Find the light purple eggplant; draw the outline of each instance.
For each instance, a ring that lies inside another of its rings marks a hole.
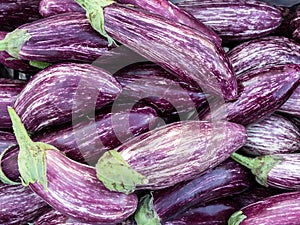
[[[278,109],[276,110],[279,112],[291,115],[291,116],[298,117],[300,118],[300,86],[298,86],[294,91],[292,94],[284,104]]]
[[[246,127],[247,131],[247,141],[243,147],[242,150],[248,154],[253,155],[266,155],[282,153],[290,153],[295,152],[300,150],[300,130],[289,120],[282,116],[276,114],[272,114],[263,120],[256,123],[251,124]]]
[[[41,0],[39,6],[39,12],[43,17],[47,17],[51,16],[68,12],[80,12],[84,13],[85,12],[83,8],[73,0],[65,0],[64,2],[57,0]]]
[[[64,63],[51,66],[35,75],[21,92],[14,103],[14,107],[16,111],[20,116],[28,131],[35,132],[45,127],[58,125],[75,120],[103,107],[105,105],[115,100],[121,91],[121,86],[112,76],[102,69],[86,64]]]
[[[233,214],[228,221],[228,225],[247,225],[262,224],[283,225],[281,224],[297,225],[299,224],[300,192],[289,192],[270,197],[252,204],[244,207],[239,211]]]
[[[0,154],[2,154],[2,152],[10,146],[17,144],[15,137],[12,133],[4,131],[0,131]]]
[[[300,7],[298,7],[298,9],[296,11],[295,16],[292,20],[290,24],[290,25],[292,28],[293,33],[292,34],[293,38],[297,41],[300,42]]]

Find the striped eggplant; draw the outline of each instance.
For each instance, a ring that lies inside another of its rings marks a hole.
[[[214,200],[241,193],[249,188],[251,183],[250,175],[247,170],[234,161],[229,159],[213,169],[207,172],[203,175],[189,181],[181,183],[169,188],[159,190],[153,193],[153,199],[147,203],[150,211],[155,210],[155,214],[157,215],[160,222],[163,223],[168,220],[171,220],[181,214],[185,211],[199,204],[205,204]],[[143,224],[142,221],[146,220],[150,213],[146,211],[138,211],[135,216],[138,224]]]
[[[192,111],[207,105],[206,95],[200,90],[191,86],[185,82],[179,80],[171,74],[163,69],[159,66],[150,62],[144,62],[131,65],[120,70],[113,75],[122,86],[122,92],[119,97],[120,101],[129,101],[133,102],[137,101],[141,101],[148,105],[152,106],[156,109],[163,115],[169,115],[175,113],[175,112],[181,115],[188,112]]]
[[[0,223],[3,225],[27,225],[28,222],[31,222],[37,218],[44,213],[49,211],[50,207],[45,201],[33,192],[28,188],[24,187],[21,185],[9,185],[0,183]]]
[[[24,60],[45,62],[50,63],[69,61],[85,62],[90,63],[109,51],[113,46],[109,47],[106,39],[93,30],[86,17],[85,14],[76,12],[61,14],[46,18],[30,23],[24,24],[13,31],[7,34],[5,39],[0,42],[0,50],[5,51],[15,58]]]
[[[68,12],[80,12],[84,13],[85,12],[83,8],[73,0],[64,0],[63,2],[58,0],[41,0],[39,6],[39,12],[43,17],[47,17],[51,16]]]
[[[279,36],[270,36],[257,39],[242,43],[230,50],[227,54],[231,62],[235,72],[238,77],[247,71],[272,65],[291,63],[300,65],[300,45],[293,40],[285,37]]]
[[[20,147],[20,151],[18,157],[18,166],[23,181],[23,185],[27,186],[51,206],[58,211],[72,218],[81,222],[91,223],[108,224],[121,222],[134,213],[137,207],[137,196],[133,194],[128,195],[121,193],[109,191],[97,178],[95,168],[74,161],[68,158],[53,146],[40,142],[33,142],[27,133],[20,119],[13,108],[9,107],[9,113],[12,120],[14,132],[18,143]]]
[[[236,203],[229,199],[224,198],[204,205],[199,205],[198,207],[194,207],[183,213],[179,215],[175,218],[164,223],[164,225],[220,225],[227,225],[227,221],[233,213],[239,209]]]
[[[299,42],[300,40],[300,7],[298,7],[298,9],[296,11],[295,16],[291,22],[290,25],[292,28],[293,32],[292,34],[293,38]]]
[[[265,224],[280,225],[284,224],[293,225],[298,225],[299,223],[300,209],[299,211],[300,203],[300,192],[289,192],[270,197],[247,206],[242,208],[241,210],[233,214],[228,221],[228,225],[244,225]]]
[[[283,113],[288,114],[295,117],[299,117],[300,119],[300,86],[298,86],[294,91],[292,94],[284,104],[278,109],[276,111]]]
[[[115,100],[121,91],[121,86],[113,77],[102,69],[93,66],[88,64],[64,63],[51,66],[35,75],[29,82],[19,95],[15,102],[14,107],[16,111],[20,116],[27,130],[31,132],[35,132],[45,127],[61,124],[65,122],[69,122],[77,118],[83,117],[92,112]]]
[[[237,153],[233,153],[231,157],[238,162],[251,170],[251,172],[255,175],[257,182],[264,186],[268,187],[268,186],[285,190],[300,190],[300,176],[299,172],[300,166],[300,154],[298,153],[278,154],[259,156],[255,158],[251,158],[241,155]]]
[[[2,152],[10,146],[11,146],[16,144],[16,140],[14,135],[12,133],[4,131],[0,131],[0,154],[2,154]]]
[[[299,84],[300,80],[300,66],[293,64],[287,64],[283,65],[279,65],[266,67],[250,71],[238,77],[239,93],[239,98],[235,101],[226,103],[209,113],[205,115],[202,119],[206,120],[211,118],[216,119],[225,119],[239,124],[248,125],[263,119],[272,113],[277,109],[288,99]]]
[[[300,128],[300,118],[298,117],[293,117],[286,115],[284,116],[289,119],[292,123],[298,127],[299,130]]]
[[[11,31],[21,25],[27,23],[35,21],[41,18],[41,17],[38,10],[40,0],[1,0],[0,3],[0,30],[9,31]]]
[[[256,38],[268,35],[274,31],[280,26],[282,19],[281,11],[274,7],[260,1],[252,0],[185,0],[179,2],[177,5],[184,10],[188,12],[218,33],[222,38],[223,42],[242,41]]]
[[[17,97],[25,86],[26,82],[22,81],[5,78],[0,78],[0,128],[3,129],[11,129],[11,121],[8,114],[7,109],[8,106],[13,106],[14,103]]]
[[[280,153],[289,153],[294,152],[300,150],[300,130],[289,120],[282,116],[276,114],[272,114],[263,120],[256,123],[251,124],[246,127],[247,131],[247,141],[242,149],[244,153],[245,152],[250,155],[268,155]]]
[[[176,184],[196,177],[208,170],[215,167],[224,161],[236,150],[243,146],[246,140],[246,131],[244,127],[240,125],[228,122],[219,121],[215,122],[199,121],[182,121],[158,128],[133,138],[113,150],[105,152],[96,165],[97,173],[98,178],[104,183],[107,188],[127,193],[137,190],[141,190],[145,189],[156,190],[172,186]],[[118,171],[122,171],[121,175]]]
[[[90,0],[76,0],[80,5],[84,6],[90,19],[91,24],[96,30],[104,35],[108,38],[109,43],[113,43],[113,39],[121,43],[130,48],[149,60],[154,62],[161,66],[165,69],[172,72],[178,77],[193,85],[195,83],[199,85],[204,92],[211,93],[222,97],[226,100],[232,100],[237,98],[237,89],[236,78],[231,65],[222,47],[218,46],[194,29],[178,23],[147,12],[143,10],[124,5],[117,4],[110,2],[109,6],[104,7],[103,11],[104,15],[101,15],[101,10],[94,12],[95,8],[100,7],[95,3],[91,4]],[[99,28],[101,22],[104,26]],[[97,17],[93,16],[95,13]]]

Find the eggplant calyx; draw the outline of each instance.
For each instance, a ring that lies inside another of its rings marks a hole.
[[[46,191],[48,183],[47,176],[46,150],[57,150],[54,146],[47,144],[39,142],[33,142],[29,136],[23,124],[22,123],[20,118],[12,107],[8,107],[9,114],[12,121],[14,133],[16,137],[19,146],[18,163],[19,171],[21,175],[21,180],[23,185],[27,186],[31,183],[39,182],[44,188]]]
[[[141,198],[139,201],[138,207],[136,212],[134,216],[135,222],[136,220],[137,225],[161,225],[159,217],[156,211],[155,210],[153,202],[153,196],[151,191],[150,194],[148,194],[142,197]]]
[[[98,179],[105,185],[105,187],[112,191],[122,192],[123,193],[128,194],[132,193],[135,189],[137,185],[147,184],[149,182],[147,178],[130,167],[130,166],[117,151],[111,150],[104,153],[103,155],[98,161],[96,165],[96,170]]]
[[[228,221],[228,225],[239,225],[242,221],[246,219],[247,217],[248,216],[244,215],[242,211],[237,211],[239,212],[234,212],[236,213],[232,214]]]
[[[33,61],[29,61],[30,66],[36,67],[36,68],[40,69],[44,69],[53,64],[46,62]]]

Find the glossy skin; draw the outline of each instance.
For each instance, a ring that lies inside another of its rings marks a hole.
[[[39,6],[39,12],[43,17],[47,17],[52,16],[58,14],[69,12],[80,12],[84,13],[85,11],[84,9],[73,0],[66,0],[62,2],[63,1],[55,0],[41,0]]]

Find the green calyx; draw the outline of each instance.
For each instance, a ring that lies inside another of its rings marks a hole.
[[[85,9],[87,17],[89,20],[92,27],[103,36],[108,39],[109,46],[113,45],[114,44],[116,45],[115,41],[108,35],[105,29],[104,22],[104,7],[108,6],[114,3],[114,1],[112,0],[75,0],[81,7]]]
[[[98,179],[105,185],[105,187],[112,191],[122,192],[123,193],[128,194],[132,193],[135,189],[137,185],[142,185],[148,183],[148,179],[144,176],[133,169],[130,166],[117,151],[111,150],[104,153],[103,155],[98,161],[96,165],[96,170]]]
[[[27,30],[23,29],[17,29],[13,31],[9,33],[8,33],[4,39],[0,41],[0,51],[5,51],[13,57],[17,59],[19,59],[19,53],[21,50],[23,46],[30,38],[31,37]]]
[[[262,185],[267,187],[268,186],[267,181],[268,175],[269,173],[275,166],[283,161],[283,158],[275,156],[268,155],[264,156],[260,156],[255,158],[251,158],[235,153],[233,153],[230,157],[242,165],[246,167],[251,170],[252,174],[255,175],[257,182]]]
[[[47,170],[46,157],[46,150],[58,150],[53,146],[44,143],[38,142],[33,142],[29,136],[26,130],[19,117],[15,111],[12,107],[8,107],[9,114],[12,121],[14,133],[16,137],[19,146],[18,163],[19,170],[21,177],[22,184],[27,187],[31,183],[39,182],[43,186],[46,191],[47,189],[48,183],[46,174]]]
[[[39,69],[44,69],[53,64],[45,62],[34,61],[30,61],[29,63],[30,65]]]
[[[153,196],[152,193],[150,193],[140,198],[137,210],[135,213],[134,218],[137,224],[138,225],[161,225],[160,220],[158,215],[154,208],[153,200]]]
[[[228,221],[228,225],[238,225],[248,217],[244,215],[242,211],[237,211],[239,212],[236,212],[233,214],[232,215],[229,219]]]

